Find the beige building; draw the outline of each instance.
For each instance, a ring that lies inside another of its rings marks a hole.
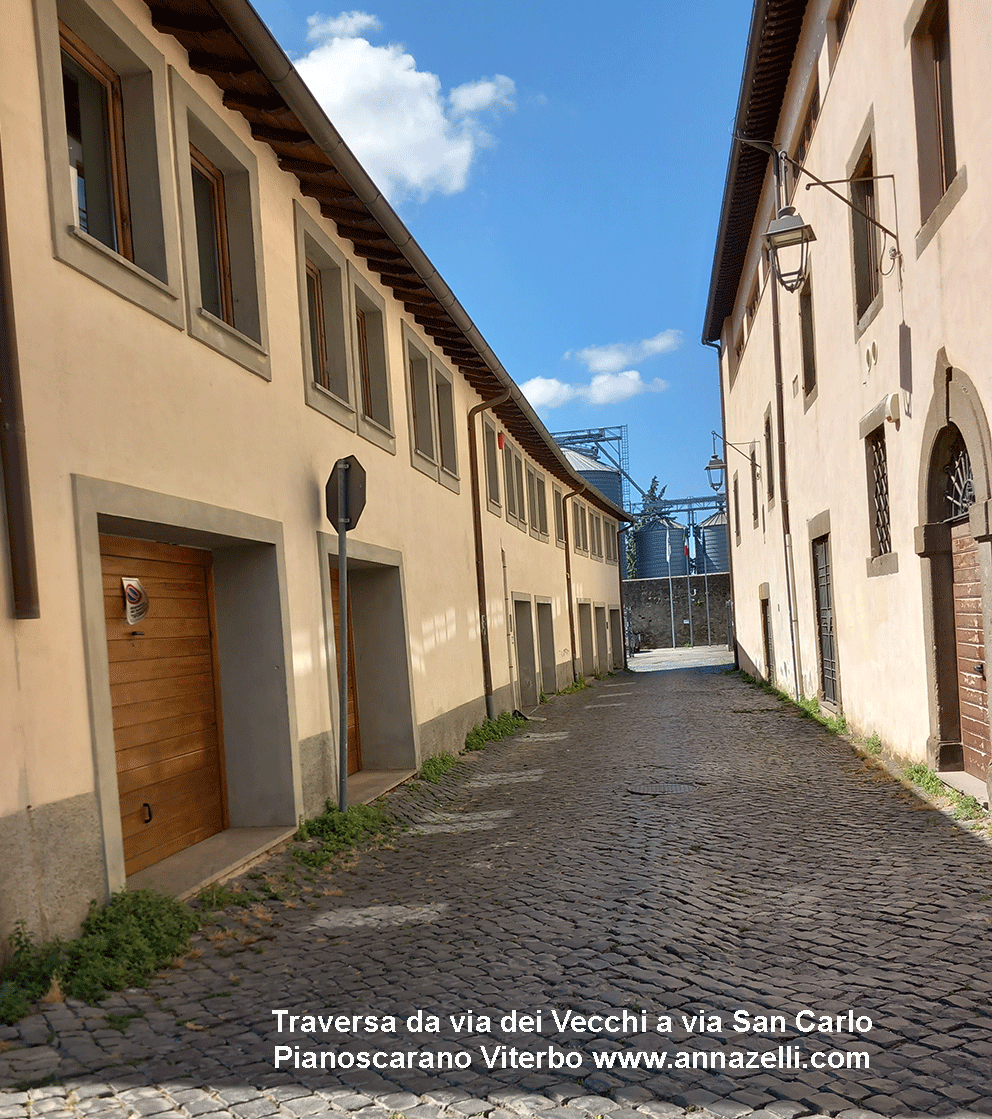
[[[416,769],[424,756],[461,748],[466,731],[492,713],[537,705],[540,694],[623,662],[616,538],[623,514],[574,473],[454,296],[356,161],[246,0],[17,0],[6,7],[0,54],[3,295],[0,346],[5,516],[0,615],[0,935],[22,917],[38,934],[71,933],[91,898],[154,879],[167,859],[191,859],[194,876],[263,848],[338,794],[336,612],[338,535],[325,516],[325,483],[336,460],[354,454],[367,472],[367,506],[348,540],[351,617],[349,765],[355,787],[372,793]]]
[[[988,5],[975,0],[756,0],[752,22],[704,328],[704,342],[719,343],[737,639],[742,666],[843,714],[856,733],[877,734],[892,753],[930,764],[973,791],[985,791],[990,766],[985,646],[992,615],[992,447],[987,416],[992,403],[992,322],[986,298],[992,251],[992,175],[987,83],[992,51]],[[782,281],[776,280],[765,233],[789,202],[800,212],[784,224],[806,228],[773,254]]]

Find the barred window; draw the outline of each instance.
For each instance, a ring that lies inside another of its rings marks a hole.
[[[867,436],[866,444],[869,480],[871,523],[871,551],[873,556],[885,555],[892,552],[890,525],[889,488],[887,466],[887,454],[884,428],[880,427]]]

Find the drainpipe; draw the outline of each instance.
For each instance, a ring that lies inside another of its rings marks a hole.
[[[802,697],[798,624],[795,603],[795,578],[786,469],[786,448],[784,418],[784,396],[778,284],[773,272],[769,279],[772,289],[772,324],[776,403],[776,420],[778,427],[777,451],[784,554],[786,569],[786,586],[790,625],[790,636],[795,692],[797,699]],[[780,208],[783,195],[780,159],[773,158],[775,176],[776,204]]]
[[[562,500],[562,514],[564,535],[566,587],[569,619],[571,657],[573,676],[573,682],[577,682],[578,676],[576,669],[576,645],[574,615],[570,552],[570,544],[569,521],[567,513],[567,503],[569,499],[585,491],[587,487],[583,485],[569,492]]]
[[[621,614],[621,625],[623,666],[625,671],[628,667],[628,656],[626,636],[626,611],[623,584],[623,573],[620,550],[623,537],[623,530],[618,527],[616,539],[617,568],[620,610]]]
[[[14,617],[18,619],[40,618],[39,592],[27,460],[26,444],[14,319],[12,284],[3,182],[2,154],[0,157],[0,462],[2,466],[13,597]]]
[[[724,488],[725,494],[725,508],[728,566],[728,573],[730,578],[731,616],[734,620],[733,633],[729,624],[727,635],[728,646],[734,654],[734,666],[739,670],[740,664],[738,646],[736,638],[736,617],[733,569],[733,544],[730,531],[731,518],[729,488],[728,482],[729,472],[725,470]],[[722,347],[720,343],[709,341],[704,338],[702,344],[716,351],[718,360],[718,377],[720,388],[721,430],[726,445],[726,408],[724,384],[720,362]]]
[[[470,476],[472,500],[475,557],[480,621],[480,639],[483,667],[484,691],[487,719],[494,720],[496,716],[493,689],[491,655],[489,641],[484,546],[481,510],[481,497],[476,432],[474,420],[478,413],[495,408],[509,399],[511,389],[507,388],[502,394],[475,406],[468,412],[468,424],[470,459]]]

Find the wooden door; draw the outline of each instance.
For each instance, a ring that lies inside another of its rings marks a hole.
[[[348,769],[348,776],[362,770],[360,731],[352,620],[351,597],[349,592],[348,611]],[[340,602],[339,577],[336,558],[331,559],[331,581],[335,645],[338,639]]]
[[[829,536],[824,536],[813,541],[813,548],[820,661],[820,679],[823,698],[830,703],[837,703],[837,669],[834,626],[832,584],[829,545]]]
[[[112,706],[126,873],[130,875],[227,827],[222,734],[213,611],[211,552],[131,539],[100,536]],[[139,578],[149,598],[148,613],[132,626],[126,620],[121,577]]]
[[[953,600],[961,738],[964,770],[968,773],[985,781],[990,759],[990,742],[987,686],[985,672],[985,645],[978,549],[967,519],[951,526]]]

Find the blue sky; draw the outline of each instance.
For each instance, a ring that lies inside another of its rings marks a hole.
[[[696,4],[619,0],[605,7],[580,0],[498,0],[485,4],[432,0],[373,0],[358,10],[319,5],[317,0],[256,0],[256,6],[327,111],[551,431],[626,424],[629,430],[631,474],[645,488],[655,474],[671,498],[709,494],[704,468],[711,452],[710,430],[720,426],[716,354],[699,343],[751,5],[749,0],[696,0]]]

